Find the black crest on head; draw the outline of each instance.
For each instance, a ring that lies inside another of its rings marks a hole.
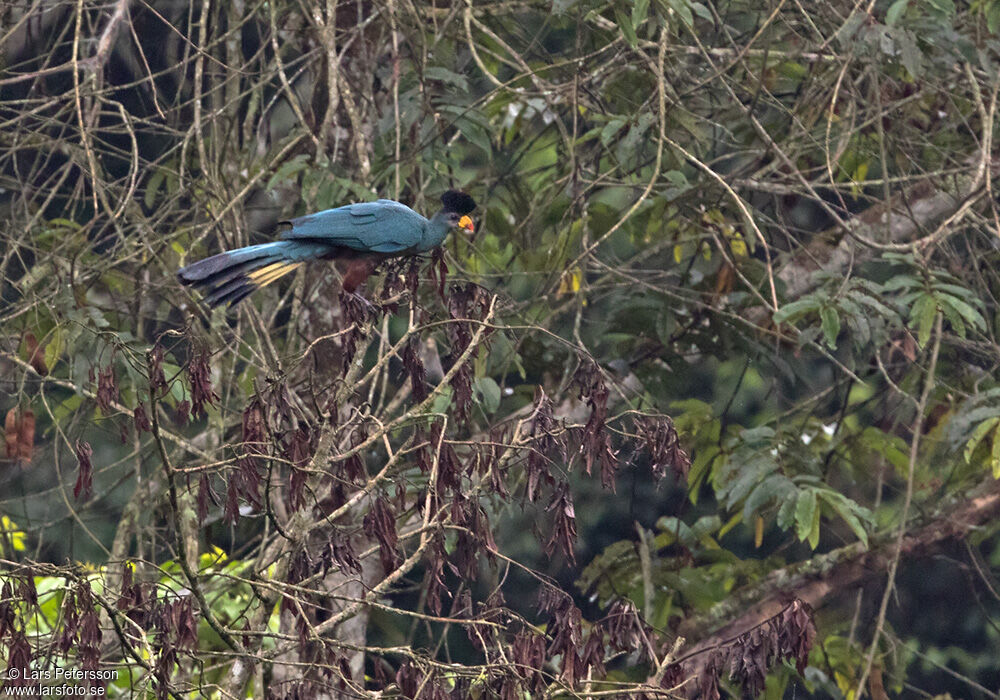
[[[448,190],[440,197],[445,211],[450,212],[454,212],[462,215],[466,215],[472,212],[476,206],[475,202],[471,196],[463,192],[455,190]]]

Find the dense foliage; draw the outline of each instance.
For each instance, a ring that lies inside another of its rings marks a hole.
[[[232,2],[41,0],[0,6],[0,407],[5,417],[5,459],[0,462],[0,681],[10,687],[71,683],[116,697],[644,697],[953,695],[998,697],[1000,515],[1000,282],[992,136],[1000,84],[1000,1],[912,0],[828,3],[662,0]],[[447,188],[465,188],[479,201],[476,235],[454,234],[436,255],[384,265],[364,290],[373,307],[340,293],[336,265],[316,263],[231,308],[211,311],[174,277],[179,266],[225,249],[273,239],[278,221],[353,201],[393,197],[429,215]]]

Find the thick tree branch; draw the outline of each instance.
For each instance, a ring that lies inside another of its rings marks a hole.
[[[866,550],[860,542],[812,558],[808,561],[773,571],[758,583],[735,592],[706,615],[693,618],[680,625],[679,635],[699,641],[684,654],[686,671],[696,675],[709,656],[708,651],[773,617],[792,599],[798,599],[818,609],[835,594],[844,592],[872,578],[884,576],[896,555],[897,532],[888,532],[873,540],[872,548]],[[950,498],[931,516],[918,522],[898,541],[900,559],[927,556],[943,543],[964,538],[1000,514],[1000,481],[989,478],[962,497]]]

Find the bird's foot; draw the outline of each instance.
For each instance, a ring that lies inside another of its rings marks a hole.
[[[370,313],[373,314],[377,312],[378,306],[358,292],[353,292],[350,296]]]

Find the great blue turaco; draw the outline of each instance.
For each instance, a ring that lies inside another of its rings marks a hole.
[[[342,281],[343,291],[353,294],[380,262],[389,258],[427,253],[440,245],[452,228],[475,229],[470,214],[476,205],[472,197],[462,191],[450,190],[441,195],[442,209],[428,220],[404,204],[388,199],[347,205],[282,222],[287,228],[279,241],[255,245],[221,253],[188,265],[177,272],[180,282],[206,289],[205,302],[213,307],[226,303],[232,306],[248,295],[312,260],[340,259],[348,262]]]

